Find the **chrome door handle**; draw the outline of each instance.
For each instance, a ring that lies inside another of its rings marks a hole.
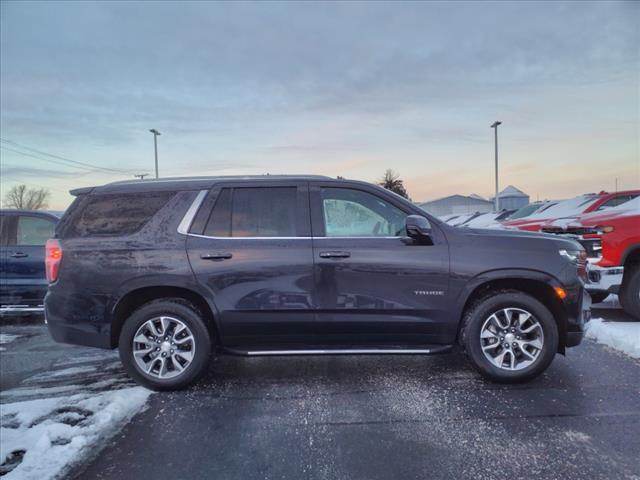
[[[217,253],[206,254],[202,254],[199,258],[206,260],[223,260],[230,259],[232,258],[232,254],[227,252],[215,252]]]
[[[28,254],[21,252],[16,252],[10,255],[10,256],[14,258],[24,258],[28,257]]]
[[[320,252],[319,256],[322,258],[346,258],[350,257],[350,252],[342,251],[327,251],[323,252]]]

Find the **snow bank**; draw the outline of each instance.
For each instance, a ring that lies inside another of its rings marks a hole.
[[[605,344],[615,349],[623,352],[634,358],[640,358],[640,322],[606,322],[600,318],[593,318],[587,325],[586,337],[594,340],[599,343]]]
[[[132,387],[97,393],[83,393],[65,397],[45,398],[0,405],[0,463],[17,455],[13,452],[24,452],[22,462],[14,469],[4,476],[3,480],[33,479],[40,480],[52,479],[60,475],[71,465],[80,458],[94,453],[98,443],[105,440],[116,432],[144,407],[151,392],[141,387]]]
[[[10,343],[19,338],[23,336],[21,335],[0,333],[0,345],[2,344],[6,344]],[[0,347],[0,351],[3,351],[7,349],[3,347]]]

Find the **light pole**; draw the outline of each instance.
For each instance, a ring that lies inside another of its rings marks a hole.
[[[154,142],[155,162],[155,179],[159,178],[158,171],[158,161],[157,140],[157,136],[162,135],[155,129],[151,129],[149,130],[154,136]]]
[[[499,212],[499,200],[498,195],[499,191],[498,182],[498,127],[503,122],[499,121],[495,121],[491,126],[494,130],[495,157],[495,188],[494,207],[496,212]]]

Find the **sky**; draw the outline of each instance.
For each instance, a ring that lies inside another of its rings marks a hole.
[[[2,195],[16,182],[52,190],[51,209],[63,209],[72,201],[68,189],[117,181],[154,170],[152,127],[162,132],[158,139],[160,176],[303,173],[322,174],[376,182],[388,167],[399,173],[413,201],[424,201],[455,194],[494,194],[494,149],[492,123],[499,119],[500,187],[513,184],[535,199],[557,199],[605,189],[640,188],[640,2],[391,2],[259,2],[2,2],[0,6],[0,168]]]

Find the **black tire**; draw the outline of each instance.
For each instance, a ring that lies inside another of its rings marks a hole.
[[[606,298],[610,295],[609,292],[589,292],[591,298],[592,304],[595,304],[603,302]]]
[[[502,290],[492,292],[472,304],[465,313],[461,335],[461,340],[467,356],[472,364],[482,376],[492,381],[503,383],[512,383],[529,381],[542,373],[551,363],[558,349],[559,336],[556,322],[551,312],[539,301],[530,295],[514,290]],[[544,338],[542,347],[532,363],[519,370],[505,370],[493,364],[483,353],[480,336],[485,321],[493,314],[506,308],[518,308],[531,313],[540,324]]]
[[[640,265],[636,264],[633,264],[625,268],[623,282],[619,294],[619,300],[625,312],[636,320],[640,320]]]
[[[209,332],[201,314],[195,306],[179,298],[171,298],[152,301],[135,310],[124,324],[119,339],[119,352],[121,360],[127,373],[138,383],[147,388],[157,391],[167,391],[183,389],[194,383],[205,371],[208,365],[212,350],[212,344]],[[139,328],[149,320],[161,316],[169,316],[180,320],[192,332],[194,347],[194,353],[191,362],[182,372],[171,378],[161,378],[145,373],[136,363],[133,353],[133,340]]]

